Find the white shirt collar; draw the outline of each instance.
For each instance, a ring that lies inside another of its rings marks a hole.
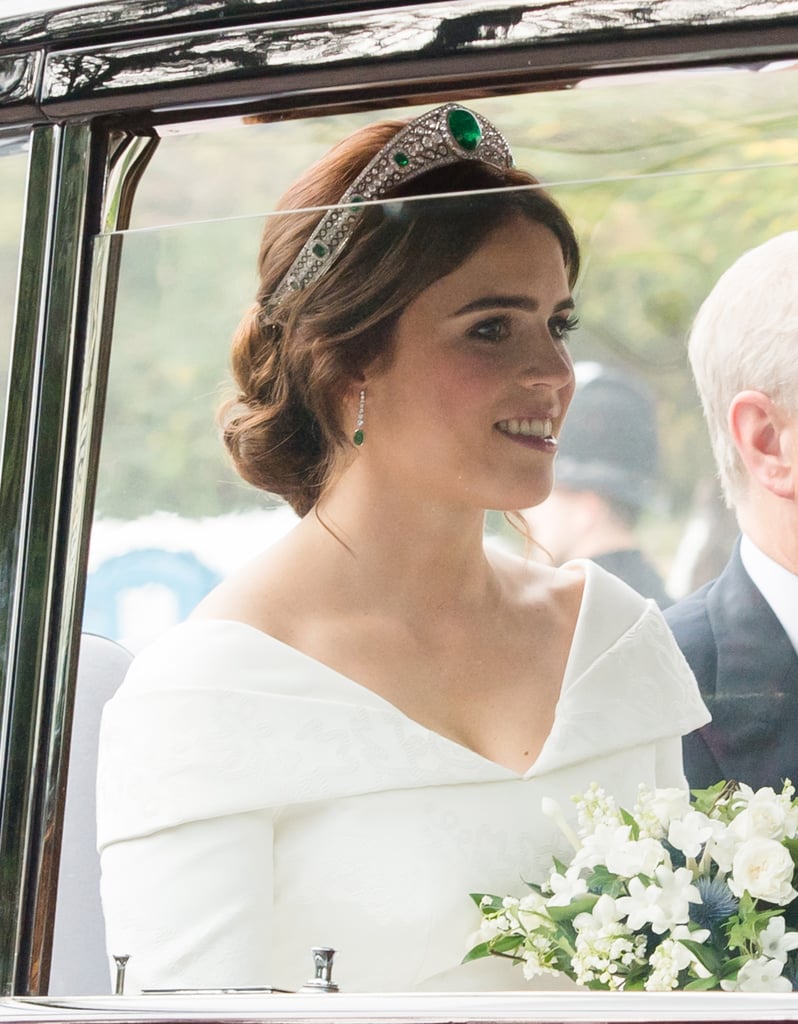
[[[740,555],[744,568],[769,605],[783,627],[797,653],[798,651],[798,575],[794,574],[763,553],[747,535],[743,534],[740,547]]]

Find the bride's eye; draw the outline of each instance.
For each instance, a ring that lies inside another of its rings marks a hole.
[[[497,343],[506,340],[510,334],[510,322],[509,317],[503,316],[499,317],[495,317],[479,322],[469,329],[469,336],[482,341],[493,343]]]
[[[554,317],[549,322],[549,328],[552,336],[562,341],[567,341],[569,334],[579,327],[579,320],[576,315],[572,315],[566,318],[562,317]]]

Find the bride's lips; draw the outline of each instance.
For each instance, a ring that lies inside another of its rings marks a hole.
[[[523,446],[551,453],[555,452],[558,444],[556,439],[552,434],[553,425],[552,418],[514,418],[502,420],[495,424],[495,428],[510,440]]]

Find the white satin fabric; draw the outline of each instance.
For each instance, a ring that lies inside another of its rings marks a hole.
[[[523,878],[540,879],[554,855],[567,859],[568,844],[540,807],[543,795],[556,798],[570,815],[570,798],[595,781],[631,808],[639,784],[683,786],[680,737],[709,721],[694,680],[657,607],[591,562],[579,562],[586,574],[585,591],[551,733],[534,765],[519,775],[420,725],[373,692],[313,659],[247,625],[229,621],[190,621],[173,629],[137,657],[122,687],[106,707],[101,735],[98,789],[98,830],[109,953],[130,953],[127,989],[271,985],[294,989],[312,975],[311,946],[336,947],[336,979],[345,991],[524,988],[519,969],[494,959],[458,967],[480,919],[469,892],[524,893]]]

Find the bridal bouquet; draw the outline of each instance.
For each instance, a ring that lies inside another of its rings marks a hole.
[[[556,862],[542,885],[527,883],[530,892],[521,897],[471,894],[483,916],[478,942],[464,960],[493,956],[508,957],[520,963],[527,980],[542,974],[561,974],[590,989],[667,991],[672,989],[746,991],[787,991],[798,985],[798,917],[796,865],[798,861],[798,800],[788,780],[780,793],[730,782],[694,792],[692,804],[688,792],[676,789],[650,791],[642,786],[632,814],[621,808],[595,784],[577,802],[578,833],[573,832],[555,801],[544,800],[544,811],[556,820],[576,851],[568,864]]]

